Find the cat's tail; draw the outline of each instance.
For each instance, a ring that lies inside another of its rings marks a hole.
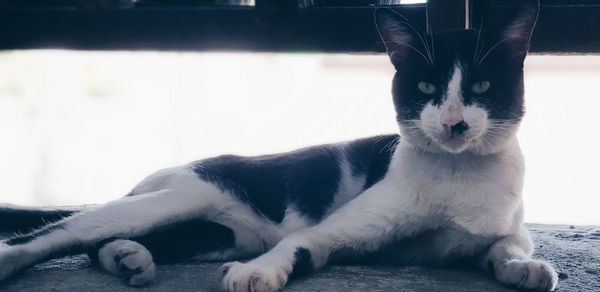
[[[76,206],[54,207],[28,207],[6,204],[0,204],[0,232],[13,232],[26,233],[40,228],[44,226],[88,209],[92,205]]]

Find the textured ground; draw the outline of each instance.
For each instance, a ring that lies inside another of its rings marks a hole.
[[[218,268],[221,263],[201,263],[192,261],[173,265],[158,266],[156,281],[146,288],[128,288],[122,280],[92,267],[85,256],[76,256],[48,262],[33,267],[10,280],[0,284],[0,291],[140,291],[214,291],[219,289]],[[332,266],[304,278],[290,282],[285,291],[292,291],[488,291],[514,291],[495,283],[484,274],[474,271],[423,268],[417,267],[361,266]],[[558,291],[600,291],[600,227],[545,225],[529,225],[536,244],[536,257],[548,260],[558,269],[560,279]]]

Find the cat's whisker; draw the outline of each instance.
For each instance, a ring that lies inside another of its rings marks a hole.
[[[404,44],[408,47],[414,50],[422,56],[429,65],[433,65],[432,64],[428,58],[419,50],[413,46],[412,45]],[[384,41],[384,42],[386,45],[387,47],[387,42]]]
[[[432,61],[435,65],[435,48],[434,37],[433,33],[430,34],[431,38],[431,46],[433,60]]]
[[[493,50],[501,44],[506,41],[510,39],[511,38],[507,37],[502,40],[498,42],[487,51],[487,52],[481,59],[478,63],[478,65],[481,65],[482,63]]]
[[[386,144],[380,151],[381,153],[388,152],[393,153],[392,149],[396,149],[395,148],[398,144],[400,141],[400,139],[395,139],[387,143]],[[380,140],[381,139],[384,139],[385,136],[381,136]]]
[[[421,33],[411,24],[405,19],[407,18],[401,17],[403,18],[407,21],[403,22],[400,22],[410,27],[416,34],[419,38],[422,44],[426,51],[430,61],[429,64],[432,65],[433,63],[432,55],[426,41],[426,38],[424,39]]]
[[[478,52],[479,50],[480,42],[480,38],[482,30],[483,24],[483,20],[481,20],[481,23],[478,31],[476,43],[476,47],[474,53],[473,62],[475,63],[479,54]]]

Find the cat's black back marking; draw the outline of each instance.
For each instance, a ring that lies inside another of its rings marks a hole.
[[[244,157],[228,155],[202,161],[195,164],[194,171],[203,179],[214,183],[223,189],[231,191],[272,221],[279,223],[283,220],[288,204],[293,204],[296,209],[304,215],[312,219],[317,220],[321,218],[325,211],[332,203],[334,194],[337,190],[340,174],[340,170],[338,162],[339,156],[338,150],[333,146],[327,145],[320,147],[313,147],[282,154],[253,157]]]
[[[354,177],[365,175],[367,179],[363,190],[381,180],[386,172],[399,135],[386,135],[367,138],[339,144],[332,144],[307,148],[281,154],[252,157],[245,157],[228,155],[200,161],[193,164],[193,169],[202,179],[215,184],[222,189],[232,192],[257,211],[276,223],[281,223],[289,206],[310,219],[319,221],[331,205],[339,186],[341,174],[341,162],[346,159],[351,166]]]

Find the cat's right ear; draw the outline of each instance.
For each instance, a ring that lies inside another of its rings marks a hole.
[[[409,23],[407,19],[390,9],[383,8],[375,10],[375,20],[378,32],[387,50],[387,52],[393,65],[398,69],[408,59],[411,54],[415,53],[423,57],[428,64],[431,64],[430,59],[426,53],[426,48],[423,48],[423,40],[416,27]]]

